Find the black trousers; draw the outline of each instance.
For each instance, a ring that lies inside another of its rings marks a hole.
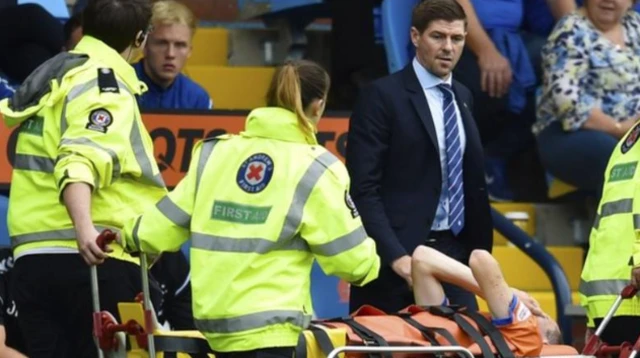
[[[613,317],[604,330],[600,338],[608,345],[612,346],[616,346],[620,345],[624,342],[628,342],[634,345],[636,341],[640,336],[640,317],[634,316],[616,316],[618,317]],[[597,330],[603,320],[602,318],[595,318],[594,321]]]
[[[410,305],[415,303],[413,293],[405,281],[396,274],[389,265],[382,265],[378,279],[362,287],[351,286],[349,311],[353,312],[363,305],[371,305],[388,313],[396,312]],[[470,252],[466,246],[449,231],[436,233],[432,232],[426,240],[424,244],[431,247],[467,265]],[[475,295],[454,285],[443,283],[445,293],[451,304],[461,305],[477,311],[478,307]]]
[[[216,358],[294,358],[295,347],[276,347],[274,348],[265,348],[249,351],[236,352],[220,353],[215,353]]]
[[[19,324],[27,346],[28,356],[32,358],[49,357],[53,358],[66,357],[92,358],[98,356],[92,333],[92,300],[89,267],[78,254],[42,254],[23,256],[16,261],[12,274],[12,288],[19,314]],[[109,311],[121,322],[116,303],[125,301],[132,302],[137,294],[141,292],[141,276],[140,267],[132,263],[114,259],[107,259],[103,264],[98,266],[98,275],[101,309]],[[151,297],[157,307],[159,292],[155,284]]]

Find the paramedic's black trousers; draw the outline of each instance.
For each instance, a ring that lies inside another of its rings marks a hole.
[[[616,346],[621,345],[624,341],[634,344],[640,335],[640,317],[636,316],[616,316],[618,317],[613,317],[604,330],[601,336],[602,341],[611,346]],[[594,318],[594,322],[597,330],[603,319]]]
[[[13,272],[12,289],[18,310],[19,322],[28,350],[28,356],[32,358],[51,357],[67,357],[90,358],[97,357],[97,349],[94,343],[92,333],[92,301],[90,281],[90,269],[79,254],[40,254],[20,257],[16,262]],[[141,292],[141,276],[139,266],[132,263],[114,259],[108,259],[98,267],[99,286],[101,309],[110,311],[120,321],[116,303],[125,301],[132,302],[137,294]]]
[[[215,353],[216,358],[294,358],[295,352],[295,347],[276,347],[274,348],[264,348],[251,351],[236,352],[224,353]]]

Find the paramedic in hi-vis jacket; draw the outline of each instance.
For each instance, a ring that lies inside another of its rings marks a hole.
[[[579,289],[581,305],[587,310],[588,326],[590,332],[597,328],[625,286],[629,284],[633,267],[640,267],[640,253],[638,241],[640,226],[640,176],[638,165],[640,158],[640,127],[637,123],[617,145],[610,158],[605,174],[602,196],[590,236],[590,246],[581,276],[581,281]],[[636,296],[623,301],[601,336],[602,340],[610,345],[618,345],[625,341],[634,343],[640,334],[640,298]]]
[[[299,335],[311,320],[310,274],[315,257],[326,274],[334,274],[356,285],[363,285],[377,278],[380,262],[373,240],[367,236],[357,210],[349,196],[350,181],[343,163],[315,140],[316,125],[324,110],[329,84],[328,74],[317,64],[307,61],[288,62],[276,71],[267,95],[267,107],[255,109],[247,116],[245,130],[238,135],[223,136],[202,141],[195,146],[188,172],[181,182],[150,211],[130,222],[123,231],[122,241],[126,251],[156,254],[165,251],[177,251],[186,240],[191,239],[191,258],[193,306],[196,327],[205,335],[217,358],[234,357],[292,357]]]
[[[98,272],[102,308],[117,316],[117,302],[132,301],[142,288],[138,261],[123,251],[119,245],[112,245],[109,257],[94,243],[100,231],[105,228],[119,231],[124,225],[123,219],[138,215],[158,201],[167,192],[154,160],[151,139],[141,120],[135,97],[144,89],[128,60],[134,60],[143,46],[151,16],[151,5],[148,0],[93,0],[84,11],[84,36],[74,51],[60,54],[45,63],[30,76],[10,99],[0,102],[0,110],[8,127],[17,126],[17,143],[12,175],[8,222],[15,259],[13,292],[19,313],[19,321],[30,357],[97,357],[97,349],[92,338],[92,301],[89,264],[103,263]]]

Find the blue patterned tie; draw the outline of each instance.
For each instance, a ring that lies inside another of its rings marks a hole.
[[[437,86],[443,94],[443,113],[445,132],[445,140],[447,159],[447,171],[449,210],[448,217],[450,226],[453,234],[457,236],[464,227],[464,195],[462,171],[462,156],[460,136],[454,102],[453,93],[450,85],[446,84],[441,84]]]

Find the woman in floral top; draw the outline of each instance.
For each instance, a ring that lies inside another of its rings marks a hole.
[[[562,19],[556,26],[543,50],[544,81],[538,108],[538,119],[532,128],[537,137],[541,161],[547,170],[554,176],[579,188],[600,193],[608,160],[616,144],[640,117],[640,15],[631,9],[633,2],[629,0],[586,0],[584,7]]]

